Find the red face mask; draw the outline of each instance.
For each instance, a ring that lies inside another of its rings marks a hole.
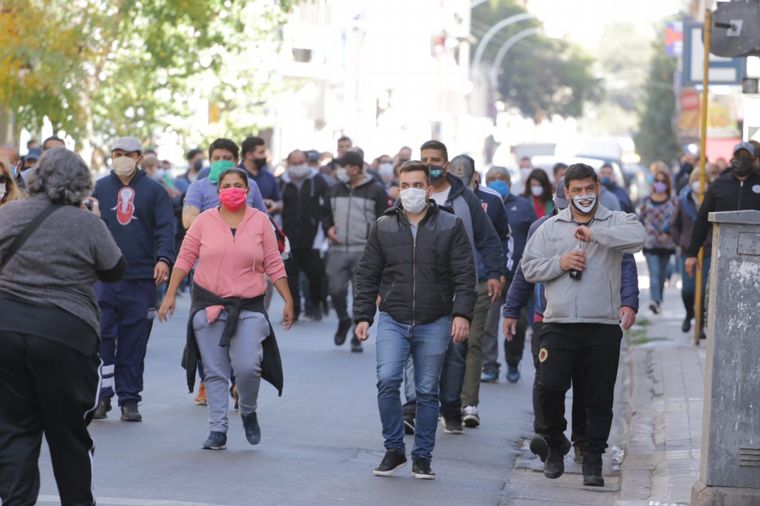
[[[220,190],[220,202],[224,208],[230,211],[237,211],[246,204],[246,188],[239,188],[231,187]]]

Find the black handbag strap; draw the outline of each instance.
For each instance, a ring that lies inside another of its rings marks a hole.
[[[0,273],[1,273],[10,260],[29,238],[50,215],[57,210],[63,207],[63,205],[57,204],[51,204],[44,209],[23,229],[21,233],[14,238],[0,264]]]

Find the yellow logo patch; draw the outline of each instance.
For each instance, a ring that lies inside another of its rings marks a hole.
[[[540,363],[544,363],[548,358],[549,354],[548,350],[545,348],[541,348],[539,352],[538,357]]]

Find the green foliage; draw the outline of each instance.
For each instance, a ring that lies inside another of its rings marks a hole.
[[[237,0],[10,0],[1,2],[0,41],[0,64],[4,70],[0,78],[0,103],[18,114],[19,124],[35,129],[47,115],[56,130],[62,129],[76,138],[97,143],[116,135],[128,134],[150,140],[156,131],[165,127],[161,118],[187,119],[192,116],[189,97],[192,91],[212,97],[235,95],[253,88],[269,89],[266,82],[235,79],[223,80],[211,90],[199,88],[198,77],[207,73],[231,72],[228,65],[259,38],[275,40],[280,36],[276,29],[284,21],[284,14],[291,6],[292,0],[273,2]]]
[[[673,85],[673,77],[677,67],[676,59],[667,56],[662,42],[664,39],[661,35],[654,44],[652,55],[649,66],[649,74],[644,89],[644,99],[643,106],[640,112],[639,131],[634,137],[636,148],[644,163],[648,165],[657,160],[661,160],[669,164],[679,156],[679,148],[673,122],[676,114],[676,101]]]
[[[510,50],[502,64],[498,81],[498,91],[507,104],[517,108],[525,116],[540,121],[553,115],[565,117],[581,117],[585,103],[599,101],[604,93],[600,82],[592,73],[593,59],[586,55],[578,48],[562,40],[548,38],[542,35],[533,35],[519,42]],[[525,11],[512,0],[494,0],[476,7],[472,13],[472,32],[478,41],[489,28],[498,21]],[[512,36],[527,28],[540,26],[537,21],[524,21],[503,29],[492,40],[485,51],[484,62],[492,62],[500,47]]]

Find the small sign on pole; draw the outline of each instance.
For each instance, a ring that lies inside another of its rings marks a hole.
[[[684,23],[683,86],[688,87],[702,86],[703,81],[703,62],[704,56],[703,23],[689,21]],[[746,73],[746,58],[725,58],[711,54],[709,64],[709,84],[714,85],[741,85]]]

